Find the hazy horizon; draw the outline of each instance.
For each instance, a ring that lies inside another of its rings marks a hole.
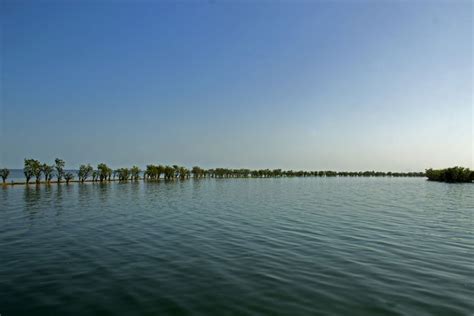
[[[0,167],[22,168],[24,157],[52,163],[56,157],[66,160],[66,168],[77,168],[80,164],[105,162],[114,168],[136,165],[157,164],[260,169],[421,171],[458,165],[473,168],[473,93],[472,2],[296,2],[289,3],[213,2],[61,2],[1,1]]]

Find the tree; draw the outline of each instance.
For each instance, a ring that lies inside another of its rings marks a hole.
[[[49,184],[53,175],[54,167],[46,164],[42,164],[41,169],[41,170],[45,177],[45,181]]]
[[[427,178],[431,181],[452,182],[473,182],[472,173],[468,168],[459,167],[455,167],[435,170],[431,169],[427,169],[425,173]]]
[[[176,174],[176,168],[169,166],[165,166],[164,169],[164,174],[165,180],[169,180],[174,178]]]
[[[192,174],[195,179],[204,177],[206,173],[205,170],[197,166],[194,166],[191,171]]]
[[[158,165],[156,169],[157,176],[157,180],[158,180],[162,177],[160,176],[165,173],[165,166],[161,165]]]
[[[64,178],[66,182],[67,186],[68,185],[70,181],[74,179],[74,175],[70,172],[68,172],[64,174]]]
[[[148,180],[159,180],[161,176],[164,172],[165,171],[165,167],[161,165],[158,166],[154,165],[147,165],[144,173],[144,177]]]
[[[31,161],[31,159],[24,159],[24,166],[23,170],[26,181],[26,184],[29,184],[30,179],[33,177],[33,171]]]
[[[216,176],[215,169],[208,169],[207,172],[207,176],[211,178],[215,178]]]
[[[148,180],[157,180],[158,177],[159,179],[158,172],[158,167],[154,165],[147,165],[144,174],[144,178]]]
[[[130,176],[130,170],[127,168],[119,168],[117,170],[119,181],[128,181]]]
[[[189,178],[190,174],[190,172],[187,168],[183,167],[179,167],[178,170],[179,177],[181,180]]]
[[[41,163],[37,160],[34,160],[33,163],[33,173],[35,177],[37,185],[38,184],[39,184],[41,180],[42,167]]]
[[[132,180],[133,180],[137,181],[139,179],[141,170],[140,169],[139,167],[135,166],[133,166],[130,170]]]
[[[179,173],[179,168],[181,168],[177,165],[173,165],[172,168],[173,166],[174,172],[172,178],[174,178],[178,177]]]
[[[92,181],[95,182],[98,180],[99,175],[99,171],[95,170],[93,170],[92,173]]]
[[[91,174],[93,170],[92,165],[91,167],[89,163],[88,165],[81,165],[79,169],[78,175],[79,181],[84,182]]]
[[[55,166],[54,166],[56,170],[56,174],[58,182],[59,184],[64,176],[64,171],[65,163],[62,159],[56,158],[55,161]]]
[[[36,183],[38,184],[40,181],[42,171],[42,167],[41,163],[37,160],[33,159],[25,159],[24,162],[24,173],[26,180],[27,185],[33,176],[36,177]]]
[[[6,168],[2,168],[4,169],[0,169],[0,177],[1,177],[4,184],[5,184],[6,180],[8,177],[10,173],[10,170]]]
[[[110,168],[104,163],[100,163],[97,168],[98,172],[98,177],[101,183],[102,182],[105,180],[110,180],[111,177],[113,172],[111,168]]]

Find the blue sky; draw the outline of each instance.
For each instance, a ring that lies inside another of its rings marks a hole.
[[[210,167],[242,167],[259,168],[417,171],[430,167],[473,166],[473,64],[472,3],[468,1],[278,1],[214,1],[209,2],[109,1],[1,1],[1,60],[0,165],[14,168],[22,166],[23,158],[31,157],[50,162],[61,156],[71,168],[86,163],[106,162],[115,167],[155,163]]]

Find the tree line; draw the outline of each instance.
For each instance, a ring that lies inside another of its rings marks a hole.
[[[65,164],[64,160],[56,158],[54,164],[50,165],[45,163],[41,163],[39,160],[33,159],[24,159],[24,166],[23,171],[27,185],[34,176],[36,183],[40,183],[43,175],[45,182],[50,183],[55,176],[58,182],[62,182],[63,178],[66,183],[68,183],[74,178],[74,174],[70,172],[66,172],[64,168]],[[0,176],[2,179],[3,183],[5,183],[10,173],[10,169],[4,168],[0,170]]]
[[[53,164],[42,163],[35,159],[24,159],[24,166],[23,171],[27,185],[34,178],[36,184],[43,182],[51,183],[55,177],[57,183],[65,182],[67,184],[72,181],[79,182],[87,182],[126,181],[132,180],[136,181],[140,179],[147,181],[183,179],[193,178],[197,179],[206,178],[264,178],[287,177],[423,177],[430,173],[430,181],[436,177],[431,175],[440,171],[429,169],[425,172],[391,172],[369,171],[350,172],[346,171],[333,171],[329,170],[321,171],[314,171],[271,169],[262,169],[254,170],[242,168],[238,169],[223,168],[207,169],[195,166],[191,169],[182,166],[174,165],[170,166],[166,165],[157,165],[149,164],[143,171],[138,167],[112,169],[104,163],[99,163],[95,169],[89,164],[81,164],[76,174],[69,171],[65,171],[65,161],[57,157]],[[10,169],[2,168],[0,173],[3,183],[5,183],[10,173]],[[452,175],[447,178],[451,179]]]
[[[474,171],[472,171],[468,168],[465,168],[456,166],[451,168],[441,169],[430,169],[432,168],[426,170],[426,177],[431,181],[436,181],[453,183],[458,182],[474,182]]]

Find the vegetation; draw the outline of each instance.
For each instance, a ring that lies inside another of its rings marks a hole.
[[[423,177],[425,173],[419,172],[400,173],[394,172],[377,172],[373,171],[355,172],[350,172],[344,171],[340,172],[332,171],[307,171],[299,170],[299,171],[276,169],[271,170],[267,169],[252,170],[246,169],[233,169],[219,168],[200,171],[198,166],[193,168],[193,173],[201,174],[201,177],[222,178],[241,178],[254,177],[254,178],[287,177],[361,177]]]
[[[119,181],[128,181],[130,177],[130,170],[127,168],[121,168],[116,170],[117,172],[118,177]]]
[[[141,169],[139,167],[135,166],[133,166],[130,170],[132,180],[136,181],[139,180],[140,176]]]
[[[164,177],[166,180],[170,180],[175,178],[176,174],[176,169],[174,167],[166,166],[164,168]]]
[[[31,166],[31,162],[29,160],[25,159],[24,162],[24,166],[23,170],[26,181],[26,184],[29,184],[29,182],[33,175],[33,171]]]
[[[194,178],[202,178],[206,176],[206,171],[203,169],[197,166],[194,166],[191,171],[191,174],[192,172]]]
[[[0,176],[2,179],[2,181],[5,185],[6,180],[8,177],[10,173],[10,170],[6,168],[2,168],[4,169],[0,169]]]
[[[99,165],[98,163],[96,178],[96,180],[98,176],[99,181],[102,182],[107,180],[111,181],[110,180],[112,176],[113,170],[110,168],[104,163],[100,163]]]
[[[41,175],[42,171],[42,165],[38,160],[32,159],[25,159],[24,162],[24,173],[26,180],[27,185],[33,176],[36,178],[36,183],[39,184],[40,182]]]
[[[50,183],[51,180],[53,175],[54,170],[54,166],[51,166],[46,164],[42,164],[41,166],[41,170],[44,175],[46,183]]]
[[[191,173],[187,168],[183,167],[178,167],[177,172],[177,174],[181,180],[190,178]]]
[[[64,174],[64,178],[66,182],[66,184],[69,184],[70,181],[74,179],[74,175],[70,172],[68,172]],[[58,182],[59,184],[59,180],[58,178]]]
[[[64,176],[65,176],[64,171],[65,163],[62,159],[56,158],[55,161],[55,166],[54,166],[56,170],[56,174],[58,182],[59,184]]]
[[[154,165],[147,165],[146,168],[146,170],[144,174],[144,179],[149,180],[156,180],[160,179],[161,175],[164,174],[164,170],[165,168],[161,165],[158,166]]]
[[[433,181],[437,181],[453,183],[458,182],[474,182],[474,171],[472,171],[468,168],[465,168],[456,166],[451,168],[441,169],[433,170],[435,169],[427,169],[425,173],[428,180]]]
[[[84,182],[91,174],[93,170],[89,163],[88,165],[82,165],[79,167],[78,176],[80,182]]]
[[[143,172],[143,180],[147,181],[170,180],[185,180],[193,177],[194,179],[209,178],[268,178],[291,177],[410,177],[426,177],[432,181],[455,182],[474,182],[474,171],[461,167],[455,167],[435,170],[429,169],[424,172],[409,172],[405,173],[397,172],[362,171],[356,172],[323,170],[315,171],[271,169],[262,169],[254,170],[242,168],[238,169],[222,168],[204,169],[196,165],[190,170],[185,167],[177,165],[157,165],[149,164]],[[96,170],[89,164],[80,166],[77,174],[78,180],[75,182],[97,182],[114,181],[117,177],[119,181],[138,181],[142,172],[138,166],[113,170],[104,163],[99,163]],[[38,184],[43,176],[46,183],[50,183],[54,174],[57,178],[59,183],[64,179],[68,185],[74,179],[74,173],[64,171],[65,163],[62,159],[56,158],[53,166],[34,159],[24,159],[24,166],[23,171],[27,185],[34,176]],[[0,176],[5,184],[10,172],[7,168],[0,169]]]

